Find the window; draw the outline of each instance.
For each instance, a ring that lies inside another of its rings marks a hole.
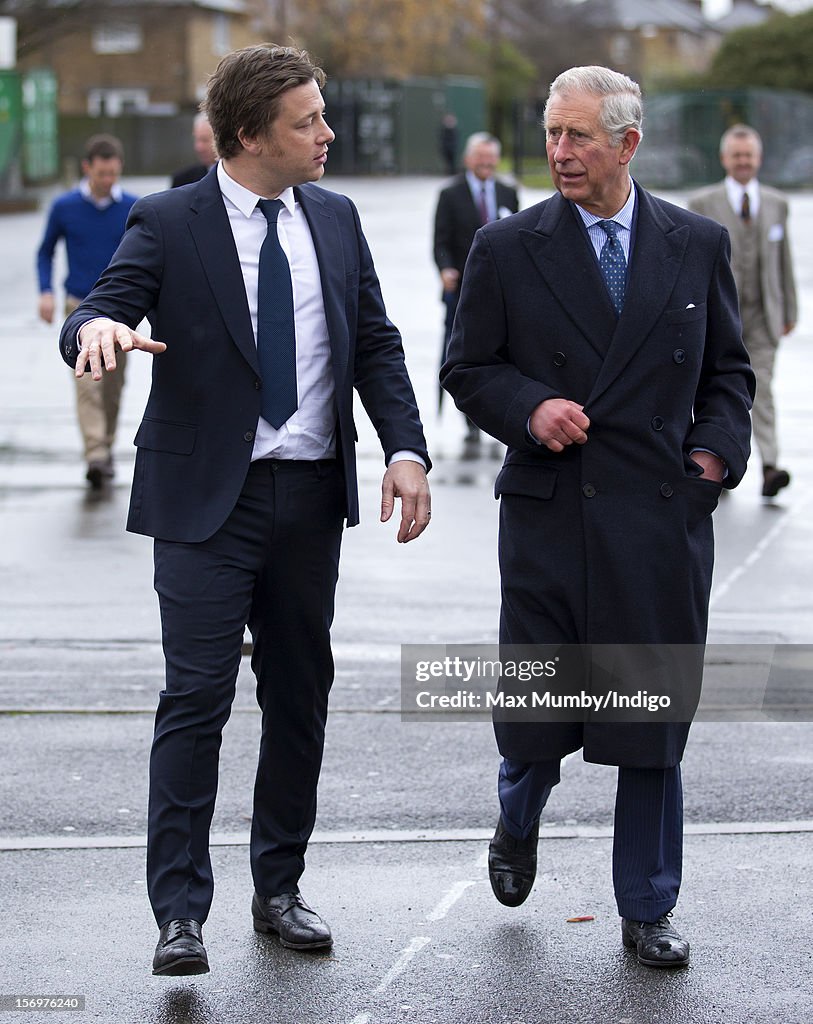
[[[143,47],[143,35],[141,26],[136,23],[119,23],[109,23],[98,26],[92,30],[92,50],[98,54],[122,54],[139,52]]]
[[[112,89],[91,89],[88,94],[88,113],[93,116],[105,116],[115,117],[128,113],[145,112],[149,106],[149,92],[145,89]]]
[[[220,57],[230,52],[232,48],[230,31],[231,25],[229,16],[223,12],[219,12],[214,16],[212,24],[212,51],[214,55]]]

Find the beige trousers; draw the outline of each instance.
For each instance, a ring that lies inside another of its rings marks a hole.
[[[743,310],[743,338],[756,378],[756,393],[752,413],[753,435],[761,457],[763,465],[776,467],[778,460],[778,446],[776,428],[776,418],[772,386],[773,373],[778,344],[772,337],[762,312]]]
[[[116,357],[117,368],[111,372],[104,371],[101,381],[94,381],[88,371],[80,378],[73,377],[75,383],[77,416],[83,440],[85,460],[89,463],[106,463],[111,459],[123,387],[125,379],[126,353],[117,350]],[[81,301],[68,295],[65,306],[65,315],[72,313]]]

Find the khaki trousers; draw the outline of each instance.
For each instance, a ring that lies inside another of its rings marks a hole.
[[[77,416],[83,440],[85,460],[89,463],[105,463],[111,460],[123,387],[125,379],[126,352],[116,351],[116,369],[111,372],[104,371],[101,381],[94,381],[88,371],[80,378],[72,377],[75,383]],[[65,315],[72,313],[81,301],[68,295],[65,306]]]
[[[761,457],[763,465],[776,467],[778,460],[778,447],[776,429],[776,418],[772,386],[774,366],[778,345],[771,335],[762,311],[742,310],[743,338],[756,378],[756,392],[752,413],[753,435]]]

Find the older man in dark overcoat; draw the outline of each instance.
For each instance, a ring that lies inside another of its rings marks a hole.
[[[654,198],[631,179],[629,166],[643,134],[640,89],[631,79],[605,68],[589,67],[566,71],[553,83],[545,113],[546,147],[556,192],[552,199],[479,230],[465,270],[457,319],[441,381],[465,415],[509,447],[495,490],[501,500],[499,550],[502,584],[501,645],[691,645],[700,652],[706,636],[713,558],[712,514],[722,490],[739,484],[748,458],[753,377],[742,341],[726,231],[715,223]],[[494,721],[502,762],[499,779],[500,819],[489,852],[490,879],[498,901],[515,907],[527,898],[535,877],[539,817],[559,774],[561,757],[582,747],[587,761],[619,766],[612,873],[624,942],[647,967],[682,966],[689,962],[689,945],[669,921],[681,886],[682,804],[680,764],[689,729],[687,722],[608,722],[589,717],[579,722]]]

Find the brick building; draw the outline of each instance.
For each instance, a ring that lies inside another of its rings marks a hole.
[[[168,115],[196,108],[203,95],[205,84],[220,57],[232,50],[263,40],[264,31],[243,0],[112,0],[94,5],[76,4],[68,10],[57,0],[50,0],[55,20],[59,22],[59,30],[48,34],[19,54],[20,69],[47,67],[55,72],[59,82],[58,107],[60,115],[116,118],[125,114]]]

